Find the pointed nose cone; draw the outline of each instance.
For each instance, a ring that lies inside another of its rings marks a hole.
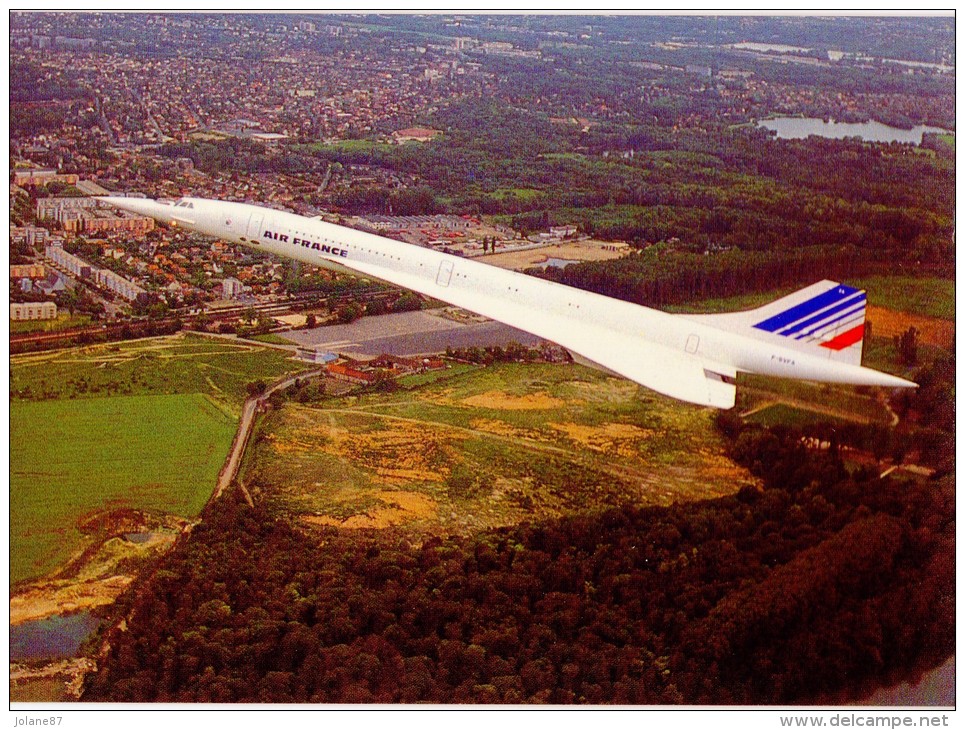
[[[151,199],[143,198],[104,196],[99,196],[95,198],[100,202],[123,210],[161,220],[169,218],[172,206]]]

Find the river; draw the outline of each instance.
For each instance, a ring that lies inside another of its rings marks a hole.
[[[829,121],[817,118],[791,117],[778,117],[759,121],[758,126],[774,131],[780,139],[802,139],[812,135],[834,139],[843,139],[847,137],[857,137],[869,142],[899,142],[920,145],[924,132],[948,134],[949,130],[931,126],[919,125],[907,130],[894,127],[875,121],[852,123]]]

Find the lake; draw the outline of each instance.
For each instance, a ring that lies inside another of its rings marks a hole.
[[[896,128],[876,121],[857,123],[850,123],[827,121],[817,118],[787,117],[778,117],[759,121],[758,126],[774,131],[780,139],[802,139],[812,135],[834,139],[843,139],[847,137],[857,137],[869,142],[899,142],[920,145],[925,132],[945,134],[951,132],[942,128],[920,125],[908,130]]]
[[[55,615],[10,626],[10,642],[9,649],[11,661],[31,659],[52,659],[67,658],[75,656],[83,642],[100,625],[100,620],[89,612],[81,612],[67,615]]]
[[[756,52],[799,53],[808,53],[813,49],[781,44],[748,42],[743,42],[730,45],[730,47],[739,50],[747,50]]]

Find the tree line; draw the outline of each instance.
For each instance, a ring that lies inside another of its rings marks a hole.
[[[789,251],[743,251],[735,249],[709,255],[681,252],[667,246],[658,246],[617,260],[568,264],[564,269],[553,267],[531,270],[527,273],[620,299],[650,306],[681,304],[704,299],[726,297],[746,293],[771,291],[776,288],[813,282],[818,271],[822,277],[842,280],[881,271],[882,263],[873,261],[854,247],[817,246]]]

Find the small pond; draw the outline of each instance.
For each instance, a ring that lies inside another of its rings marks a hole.
[[[535,265],[534,268],[540,268],[545,269],[549,267],[564,268],[570,264],[580,263],[580,260],[574,260],[550,257],[544,262]]]
[[[66,615],[55,615],[10,626],[10,661],[33,659],[53,659],[66,658],[75,656],[81,645],[96,629],[100,623],[100,619],[87,611]]]

